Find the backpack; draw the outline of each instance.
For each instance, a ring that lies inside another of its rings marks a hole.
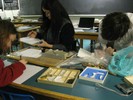
[[[129,46],[129,47],[123,49],[115,53],[115,54],[112,58],[110,64],[108,66],[109,71],[120,76],[124,76],[122,77],[126,76],[133,75],[133,46]]]

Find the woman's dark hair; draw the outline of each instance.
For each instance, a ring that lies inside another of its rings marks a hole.
[[[42,27],[46,33],[47,29],[48,31],[49,25],[52,25],[52,32],[55,33],[56,37],[57,35],[58,34],[63,21],[62,22],[63,18],[67,19],[71,22],[67,12],[64,8],[60,3],[58,0],[42,0],[41,7],[43,17],[43,26]],[[43,10],[42,9],[46,9],[50,11],[51,15],[51,19],[49,20],[46,16]]]
[[[10,34],[14,34],[17,35],[17,32],[15,26],[14,28],[14,24],[9,21],[5,20],[0,20],[0,53],[3,53],[6,47],[7,41],[9,38]]]
[[[103,38],[104,39],[109,41],[113,41],[118,39],[119,38],[123,37],[127,32],[130,26],[130,21],[127,15],[123,13],[119,12],[112,12],[114,13],[107,14],[104,18],[102,24],[101,35]]]

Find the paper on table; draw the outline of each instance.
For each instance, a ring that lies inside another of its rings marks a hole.
[[[31,48],[32,49],[29,49],[22,51],[15,52],[14,55],[18,56],[27,57],[37,58],[41,56],[42,55],[42,51],[40,50],[35,49]]]
[[[85,50],[81,48],[80,49],[77,56],[82,57],[90,57],[90,55],[93,55],[91,53],[86,50]]]
[[[17,28],[17,31],[26,30],[32,28],[32,26],[21,26]]]
[[[42,67],[36,66],[34,65],[26,64],[26,68],[21,76],[19,77],[15,80],[13,82],[20,84],[21,84],[27,80],[38,72],[42,70],[44,68]],[[4,61],[5,67],[11,64],[12,64],[12,63],[6,60]]]
[[[12,82],[16,83],[21,84],[27,80],[34,75],[43,69],[43,67],[41,67],[33,65],[26,64],[26,69],[21,76],[17,78],[17,79]]]
[[[75,32],[84,32],[84,30],[82,29],[75,29]]]
[[[27,37],[22,37],[21,39],[20,37],[20,42],[22,42],[32,45],[40,42],[42,40],[39,39]]]

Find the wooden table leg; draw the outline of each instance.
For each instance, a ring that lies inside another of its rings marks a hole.
[[[22,42],[20,42],[20,49],[22,49],[24,47]],[[19,40],[22,36],[21,33],[18,33],[18,38]]]
[[[95,40],[91,40],[90,43],[90,52],[94,52]]]
[[[80,39],[80,47],[83,48],[83,39]]]

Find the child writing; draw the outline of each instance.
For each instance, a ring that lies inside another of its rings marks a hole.
[[[27,62],[28,61],[22,60],[21,60],[10,65],[6,67],[4,67],[4,63],[2,59],[0,59],[0,87],[1,87],[5,86],[9,84],[21,75],[25,69],[26,68],[25,65]],[[0,20],[0,54],[5,54],[7,50],[11,47],[12,43],[16,38],[16,33],[17,35],[16,29],[13,24],[13,23],[10,22],[5,20]]]

